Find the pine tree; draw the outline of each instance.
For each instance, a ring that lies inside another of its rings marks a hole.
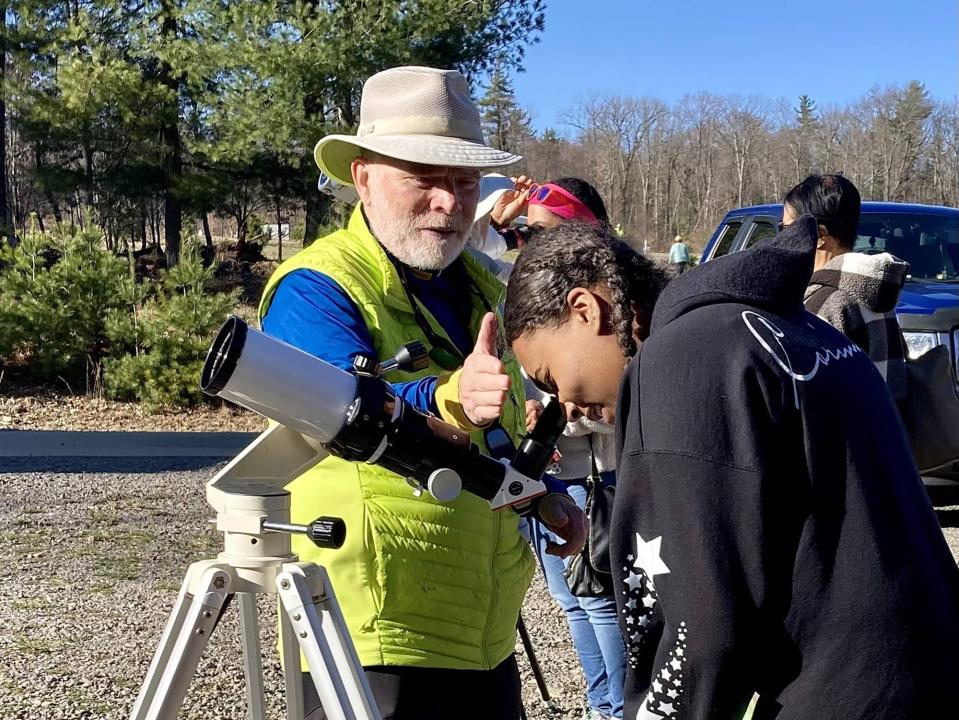
[[[214,269],[203,264],[199,244],[188,241],[182,249],[179,263],[163,273],[155,293],[148,296],[138,290],[137,283],[130,283],[121,295],[128,305],[108,314],[108,335],[113,345],[110,358],[104,363],[104,388],[108,396],[120,399],[137,399],[150,411],[169,406],[193,405],[204,399],[197,383],[211,338],[237,302],[238,289],[228,293],[212,292]]]
[[[540,139],[541,154],[544,162],[542,177],[548,179],[554,177],[554,170],[558,161],[561,142],[560,137],[554,128],[549,127],[544,130]]]
[[[809,175],[813,170],[816,164],[814,155],[815,137],[819,123],[816,113],[815,101],[809,95],[803,94],[799,98],[799,106],[794,109],[796,114],[796,124],[793,144],[796,175],[798,180]]]
[[[814,99],[803,93],[799,98],[799,105],[795,110],[797,117],[797,122],[800,130],[812,130],[817,126],[818,122],[816,115],[817,110]]]
[[[490,77],[490,81],[485,93],[478,103],[482,121],[487,139],[494,147],[508,152],[522,153],[522,149],[533,135],[529,115],[518,105],[512,83],[501,65],[496,65]]]

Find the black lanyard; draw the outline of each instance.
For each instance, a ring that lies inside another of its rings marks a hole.
[[[452,342],[436,333],[430,323],[421,310],[419,301],[409,284],[407,274],[408,268],[391,256],[390,257],[396,268],[403,288],[410,303],[416,321],[420,328],[426,336],[430,345],[429,356],[434,363],[445,370],[451,371],[461,367],[465,360],[464,354]],[[472,294],[480,300],[487,312],[493,311],[484,295],[481,293],[467,273],[467,277]]]

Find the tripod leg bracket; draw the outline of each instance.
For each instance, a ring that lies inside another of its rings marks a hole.
[[[283,608],[291,623],[293,632],[305,657],[322,706],[333,710],[329,720],[382,720],[367,679],[349,635],[345,622],[325,569],[309,563],[286,563],[277,577],[277,590]]]

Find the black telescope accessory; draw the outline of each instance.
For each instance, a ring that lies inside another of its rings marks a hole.
[[[433,416],[419,411],[395,395],[391,386],[380,377],[357,368],[356,396],[348,411],[343,428],[326,446],[331,453],[347,460],[376,464],[403,477],[417,481],[417,488],[427,489],[438,499],[453,499],[462,487],[488,500],[494,498],[506,473],[505,465],[480,453],[478,447],[472,444],[468,432],[454,427]]]
[[[416,372],[426,369],[429,364],[429,357],[427,348],[420,341],[413,341],[403,345],[392,358],[382,362],[370,355],[359,354],[354,357],[354,368],[357,373],[381,376],[396,369],[406,372]]]
[[[554,400],[546,404],[534,427],[522,438],[511,462],[512,467],[521,474],[529,478],[540,479],[551,463],[555,452],[556,444],[566,425],[566,414],[561,402]]]
[[[322,548],[339,549],[345,541],[346,531],[346,524],[341,518],[335,517],[322,516],[306,525],[276,522],[263,520],[261,527],[265,530],[295,534],[306,534],[315,545]]]
[[[418,489],[426,489],[439,500],[452,500],[462,488],[489,501],[495,498],[503,485],[509,466],[505,463],[481,453],[479,447],[471,442],[469,433],[418,410],[395,395],[391,386],[381,378],[365,370],[371,364],[356,358],[357,393],[341,431],[326,447],[334,454],[345,459],[376,464],[413,481]],[[511,447],[505,457],[514,471],[527,478],[539,480],[552,460],[556,442],[565,426],[565,416],[561,403],[548,403],[536,425],[521,441],[518,450]],[[507,487],[507,493],[517,497],[523,493],[524,484],[517,479]]]

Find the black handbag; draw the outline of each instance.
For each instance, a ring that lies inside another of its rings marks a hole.
[[[587,497],[585,510],[589,523],[587,539],[582,551],[571,559],[564,573],[570,592],[576,597],[609,597],[614,595],[609,546],[612,508],[616,487],[610,483],[604,483],[598,471],[590,437],[591,474],[587,479]]]
[[[899,402],[899,408],[919,470],[925,472],[936,470],[959,460],[959,400],[949,350],[946,346],[940,345],[914,359],[906,359],[906,397]]]

